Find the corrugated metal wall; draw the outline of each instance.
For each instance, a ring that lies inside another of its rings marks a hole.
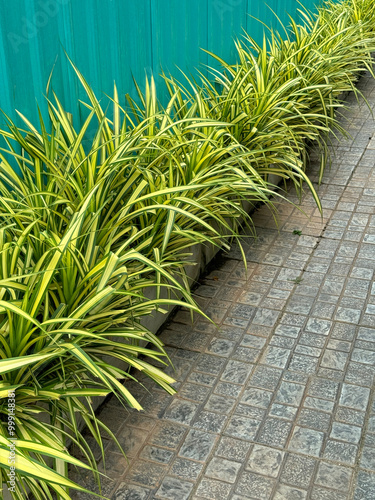
[[[16,108],[32,120],[37,118],[36,101],[45,112],[44,96],[47,80],[54,66],[53,87],[66,108],[73,113],[76,123],[80,120],[82,109],[77,103],[77,97],[84,98],[84,94],[78,84],[63,52],[64,47],[96,92],[112,93],[114,79],[120,92],[134,94],[132,75],[142,84],[145,72],[156,75],[163,69],[178,76],[177,66],[186,72],[193,72],[195,68],[212,62],[206,53],[199,49],[204,48],[214,52],[226,60],[235,62],[234,38],[240,36],[243,27],[259,41],[263,33],[263,26],[247,14],[258,18],[267,24],[277,25],[276,19],[266,4],[274,10],[283,21],[287,22],[286,11],[294,16],[299,5],[296,0],[173,0],[17,0],[7,1],[3,0],[0,5],[0,107],[14,118]],[[314,8],[314,0],[304,0],[304,6]]]

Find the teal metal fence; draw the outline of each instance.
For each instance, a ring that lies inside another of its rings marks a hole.
[[[243,27],[257,40],[261,40],[264,27],[253,16],[270,25],[277,26],[277,21],[270,9],[274,10],[283,22],[287,22],[287,11],[294,17],[299,6],[297,0],[182,0],[14,0],[0,2],[0,107],[14,119],[16,108],[30,119],[37,118],[36,100],[44,113],[46,109],[44,99],[47,80],[53,67],[53,88],[78,123],[82,118],[83,109],[76,99],[85,97],[64,54],[64,48],[98,94],[112,93],[114,79],[121,94],[129,93],[134,96],[135,91],[132,81],[132,74],[139,82],[143,82],[145,73],[158,75],[162,68],[178,76],[177,67],[191,74],[198,67],[204,70],[204,65],[213,63],[201,48],[211,51],[228,61],[235,61],[234,38],[240,36]],[[315,0],[303,0],[304,7],[314,8]]]

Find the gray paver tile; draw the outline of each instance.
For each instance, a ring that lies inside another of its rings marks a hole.
[[[308,488],[314,473],[315,468],[317,461],[313,458],[295,454],[291,453],[288,453],[280,477],[281,482],[301,488]]]
[[[324,462],[320,462],[315,482],[316,484],[341,491],[346,491],[350,488],[350,483],[353,471],[349,468],[340,466]]]
[[[238,483],[236,487],[236,492],[241,495],[245,496],[245,498],[268,500],[271,498],[271,495],[274,484],[274,481],[268,478],[246,471],[242,473],[239,479]]]
[[[171,473],[179,477],[195,480],[201,472],[203,467],[203,464],[186,459],[176,458],[172,465]]]
[[[293,451],[312,456],[318,457],[323,444],[324,434],[321,432],[307,428],[301,427],[296,426],[293,432],[293,434],[290,442],[288,448]]]
[[[262,427],[256,439],[257,442],[263,444],[283,448],[285,445],[289,435],[292,426],[291,422],[290,422],[276,418],[269,417],[263,421]]]
[[[329,413],[324,412],[311,409],[302,409],[298,417],[297,423],[298,425],[310,428],[324,432],[327,432],[330,424],[331,416]]]
[[[284,455],[284,452],[269,447],[258,445],[254,445],[254,446],[247,464],[246,467],[247,469],[259,474],[276,478],[279,472]]]
[[[189,432],[180,450],[179,455],[181,457],[188,458],[199,461],[204,461],[208,456],[215,442],[216,438],[215,434],[211,434],[198,430],[193,429],[189,431]]]
[[[225,430],[225,434],[235,437],[250,441],[254,440],[257,431],[259,427],[261,422],[253,419],[235,415],[231,418]]]
[[[230,483],[234,483],[237,477],[237,475],[242,465],[241,463],[221,458],[214,457],[210,462],[205,472],[206,476],[210,477]]]
[[[193,424],[193,427],[199,429],[206,431],[218,433],[222,430],[224,426],[227,419],[227,415],[220,415],[216,413],[207,411],[201,411],[198,415]]]
[[[332,325],[332,322],[327,320],[316,318],[309,318],[306,325],[305,330],[311,332],[316,333],[322,335],[328,335]]]
[[[365,446],[362,451],[362,455],[360,461],[360,466],[365,469],[370,469],[371,471],[375,471],[375,452],[374,448],[369,447]]]
[[[231,488],[230,484],[213,479],[208,479],[204,478],[199,484],[197,491],[197,495],[202,498],[207,499],[214,500],[219,499],[224,500],[229,499],[229,496]]]
[[[375,474],[364,470],[360,470],[358,474],[356,487],[355,490],[353,500],[371,500],[375,498]]]
[[[322,487],[317,486],[312,489],[311,498],[310,496],[311,500],[348,500],[348,495],[341,491],[340,492],[332,490]]]
[[[128,484],[124,482],[119,485],[119,486],[113,496],[113,500],[151,500],[151,494],[152,490],[136,485]]]
[[[305,500],[307,497],[307,491],[306,491],[285,485],[284,484],[280,484],[277,489],[274,496],[273,495],[273,500]]]
[[[246,441],[226,436],[221,436],[218,446],[216,450],[216,455],[226,458],[229,460],[244,461],[249,451],[249,443]]]
[[[164,419],[171,420],[178,423],[187,424],[191,423],[198,409],[198,405],[194,403],[184,400],[175,398],[167,409],[164,414]]]
[[[342,463],[353,465],[355,462],[358,449],[356,445],[329,439],[327,443],[323,454],[324,458]]]
[[[332,429],[330,435],[331,438],[352,443],[358,444],[361,436],[361,428],[356,426],[338,422],[333,422]]]
[[[340,405],[351,408],[359,410],[365,411],[367,407],[370,392],[368,388],[348,384],[344,383],[342,389],[340,399]]]
[[[159,498],[171,500],[175,500],[177,497],[181,500],[188,500],[194,484],[190,482],[183,480],[174,477],[166,476],[163,481],[160,487],[157,491],[155,497]]]
[[[303,385],[289,382],[284,382],[284,380],[281,384],[279,389],[276,394],[276,402],[283,403],[291,405],[298,406],[301,401],[305,388]]]

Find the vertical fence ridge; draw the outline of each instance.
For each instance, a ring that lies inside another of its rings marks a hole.
[[[194,74],[197,67],[207,74],[206,64],[212,65],[216,64],[201,48],[214,52],[227,61],[234,62],[235,58],[234,39],[241,37],[243,27],[258,41],[262,39],[264,27],[261,23],[251,18],[248,13],[277,28],[275,18],[263,0],[146,0],[139,2],[127,0],[16,0],[0,3],[0,107],[19,123],[14,110],[18,109],[31,120],[37,120],[36,100],[45,114],[44,96],[47,80],[55,62],[52,84],[55,91],[68,111],[72,113],[76,124],[84,119],[85,112],[78,102],[84,95],[64,54],[64,48],[101,98],[104,93],[112,94],[115,79],[123,104],[125,93],[136,96],[132,78],[133,74],[143,88],[145,75],[153,71],[159,90],[161,87],[160,69],[165,68],[179,78],[181,74],[177,67]],[[267,4],[277,12],[283,22],[287,22],[286,10],[294,17],[299,6],[297,0],[267,0]],[[314,8],[315,0],[304,0],[304,6]],[[164,90],[159,92],[162,99]]]

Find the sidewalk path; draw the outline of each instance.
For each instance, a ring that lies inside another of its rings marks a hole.
[[[115,500],[187,499],[238,500],[375,500],[375,410],[373,385],[375,370],[375,286],[373,282],[375,263],[375,145],[375,123],[365,103],[358,104],[353,95],[349,95],[346,127],[354,139],[334,143],[335,155],[319,189],[325,213],[322,220],[309,192],[304,195],[300,206],[308,217],[286,202],[279,205],[278,229],[265,206],[254,215],[258,238],[247,243],[248,270],[246,274],[238,249],[215,262],[216,268],[202,280],[196,294],[205,311],[219,325],[219,329],[198,317],[192,326],[187,312],[179,311],[162,335],[176,370],[168,369],[178,380],[178,393],[173,398],[145,379],[149,392],[132,385],[145,410],[141,413],[129,411],[119,406],[113,397],[103,408],[100,416],[115,433],[129,456],[129,464],[109,441],[106,450],[108,480],[103,480],[104,494]],[[375,82],[366,74],[358,85],[375,110]],[[78,473],[74,478],[93,489],[92,479]],[[311,173],[318,172],[317,158],[312,157]],[[292,193],[290,197],[297,203],[299,198]],[[77,493],[78,499],[89,498]]]

